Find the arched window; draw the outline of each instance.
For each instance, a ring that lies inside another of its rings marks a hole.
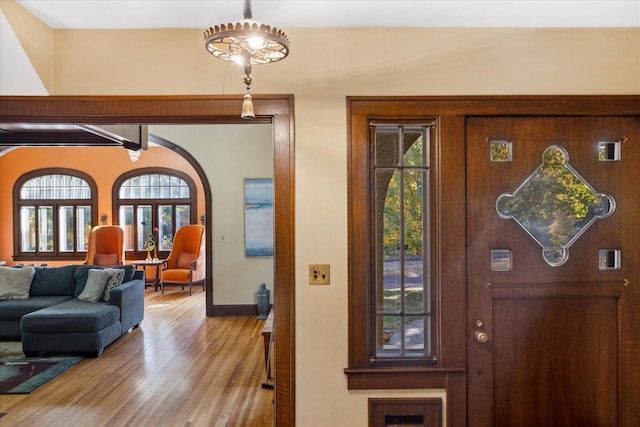
[[[171,249],[174,235],[177,229],[184,225],[195,223],[196,219],[196,191],[194,182],[189,176],[173,169],[155,168],[151,169],[140,169],[124,174],[116,180],[114,187],[114,216],[125,231],[125,250],[130,252],[133,257],[145,256],[148,239],[152,238],[156,242],[159,256],[166,257]],[[157,226],[157,232],[152,232]]]
[[[91,177],[79,171],[68,169],[48,168],[29,172],[21,176],[14,186],[14,244],[15,260],[27,260],[48,259],[73,260],[82,258],[86,255],[88,236],[92,226],[97,221],[97,187]]]

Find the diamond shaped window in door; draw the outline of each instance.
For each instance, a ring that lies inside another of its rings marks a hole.
[[[543,153],[541,165],[511,194],[506,193],[499,196],[496,202],[496,210],[502,218],[515,220],[542,248],[543,257],[550,266],[558,266],[564,264],[569,256],[569,248],[592,223],[598,219],[610,216],[615,211],[615,200],[607,194],[599,193],[575,170],[569,164],[569,155],[563,147],[551,145]]]

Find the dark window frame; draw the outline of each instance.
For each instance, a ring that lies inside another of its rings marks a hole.
[[[438,313],[436,308],[437,288],[433,286],[436,273],[433,247],[436,243],[433,239],[434,221],[434,205],[431,200],[436,190],[432,176],[437,170],[437,165],[431,165],[431,158],[437,144],[437,125],[434,118],[419,121],[397,120],[392,122],[385,120],[383,124],[375,120],[370,121],[369,172],[369,186],[372,190],[369,195],[369,209],[371,213],[368,219],[371,228],[370,235],[377,239],[376,225],[383,219],[376,217],[376,212],[383,207],[387,193],[376,194],[376,174],[381,171],[394,169],[402,173],[411,170],[420,170],[429,175],[424,189],[426,197],[423,201],[423,227],[423,260],[424,272],[423,291],[430,294],[423,302],[430,301],[430,307],[424,307],[422,316],[430,318],[430,322],[425,326],[424,335],[425,354],[420,356],[412,355],[404,355],[388,356],[377,354],[377,324],[381,315],[376,308],[377,304],[376,298],[371,298],[369,326],[371,333],[369,337],[368,352],[371,367],[384,367],[413,366],[432,367],[438,364],[438,347],[436,321]],[[376,161],[376,128],[383,132],[394,128],[401,132],[398,142],[403,145],[403,153],[398,152],[399,162],[396,166],[378,165]],[[418,130],[429,137],[422,141],[425,159],[423,165],[406,165],[402,160],[408,148],[404,140],[405,131],[416,133]],[[375,296],[381,283],[376,283],[376,276],[382,274],[383,266],[377,264],[376,260],[380,259],[382,254],[376,252],[381,250],[380,242],[372,241],[371,246],[372,257],[369,295]],[[414,313],[409,314],[402,312],[397,315],[402,319],[421,315]],[[401,230],[400,235],[404,235],[405,228],[404,224],[398,224]],[[400,286],[404,291],[404,278],[400,277]],[[404,353],[405,345],[400,342],[401,352]],[[404,260],[404,251],[401,251],[401,264]],[[399,191],[401,200],[403,191]],[[400,217],[405,216],[400,212]]]
[[[140,205],[151,206],[152,217],[151,221],[153,227],[159,224],[157,217],[158,207],[172,205],[172,218],[175,219],[176,205],[190,205],[190,224],[197,224],[197,189],[194,181],[188,174],[169,168],[155,167],[139,168],[124,173],[115,180],[112,190],[112,195],[113,205],[112,216],[115,225],[120,225],[119,210],[122,205],[134,205],[134,225],[138,222],[136,215],[136,206]],[[144,198],[124,199],[120,199],[120,188],[125,181],[136,176],[148,175],[157,174],[173,176],[177,177],[185,181],[189,187],[190,198],[142,199]],[[145,258],[147,251],[141,248],[137,248],[132,251],[127,251],[127,256],[133,259],[138,258]],[[158,257],[161,259],[168,257],[170,250],[158,250]],[[133,240],[135,245],[138,240],[138,227],[133,227]],[[175,221],[172,221],[172,235],[175,235],[176,229]]]
[[[451,106],[443,100],[347,97],[348,137],[348,316],[348,365],[345,369],[348,389],[425,389],[432,388],[447,389],[447,393],[463,386],[466,366],[466,336],[464,208],[464,174],[459,173],[464,167],[464,116],[455,105]],[[372,203],[371,153],[373,138],[370,126],[372,122],[396,124],[434,123],[435,127],[431,156],[431,236],[431,276],[434,299],[432,307],[436,314],[433,319],[434,351],[437,364],[430,366],[423,363],[376,363],[371,357],[371,344],[375,339],[372,319],[375,296],[372,292],[376,260],[372,224],[375,214]]]
[[[14,261],[77,261],[86,259],[86,251],[77,251],[77,242],[74,246],[74,251],[60,251],[59,240],[58,207],[63,206],[73,206],[75,210],[79,206],[91,205],[91,226],[96,225],[98,220],[98,187],[91,176],[81,171],[68,168],[42,168],[26,172],[17,179],[13,188],[13,223]],[[91,199],[21,199],[20,193],[23,185],[31,179],[48,175],[67,175],[82,179],[88,184],[91,190]],[[20,218],[20,209],[25,206],[44,206],[52,206],[54,218],[53,225],[53,250],[49,252],[41,252],[36,248],[35,252],[22,252],[20,242],[22,234]]]

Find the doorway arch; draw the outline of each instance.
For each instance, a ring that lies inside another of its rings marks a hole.
[[[295,424],[295,276],[294,173],[293,106],[293,96],[289,95],[254,96],[255,122],[272,123],[274,158],[274,285],[275,339],[275,426],[289,426]],[[237,96],[53,96],[44,97],[28,96],[23,97],[3,96],[0,100],[0,122],[35,123],[107,124],[231,124],[243,122],[239,115],[242,98]],[[208,184],[205,188],[205,226],[211,230],[211,191]],[[209,273],[206,280],[207,303],[207,316],[212,315],[212,281]],[[192,162],[202,182],[208,182],[197,162]],[[211,271],[211,258],[207,257],[207,272]],[[189,159],[190,154],[183,149],[179,154]],[[207,252],[211,253],[211,239],[207,239]]]

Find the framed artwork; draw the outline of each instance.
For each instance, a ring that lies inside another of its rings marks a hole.
[[[244,204],[245,226],[245,256],[273,256],[273,248],[274,236],[273,229],[274,225],[273,212],[273,180],[270,178],[248,178],[244,180]]]

